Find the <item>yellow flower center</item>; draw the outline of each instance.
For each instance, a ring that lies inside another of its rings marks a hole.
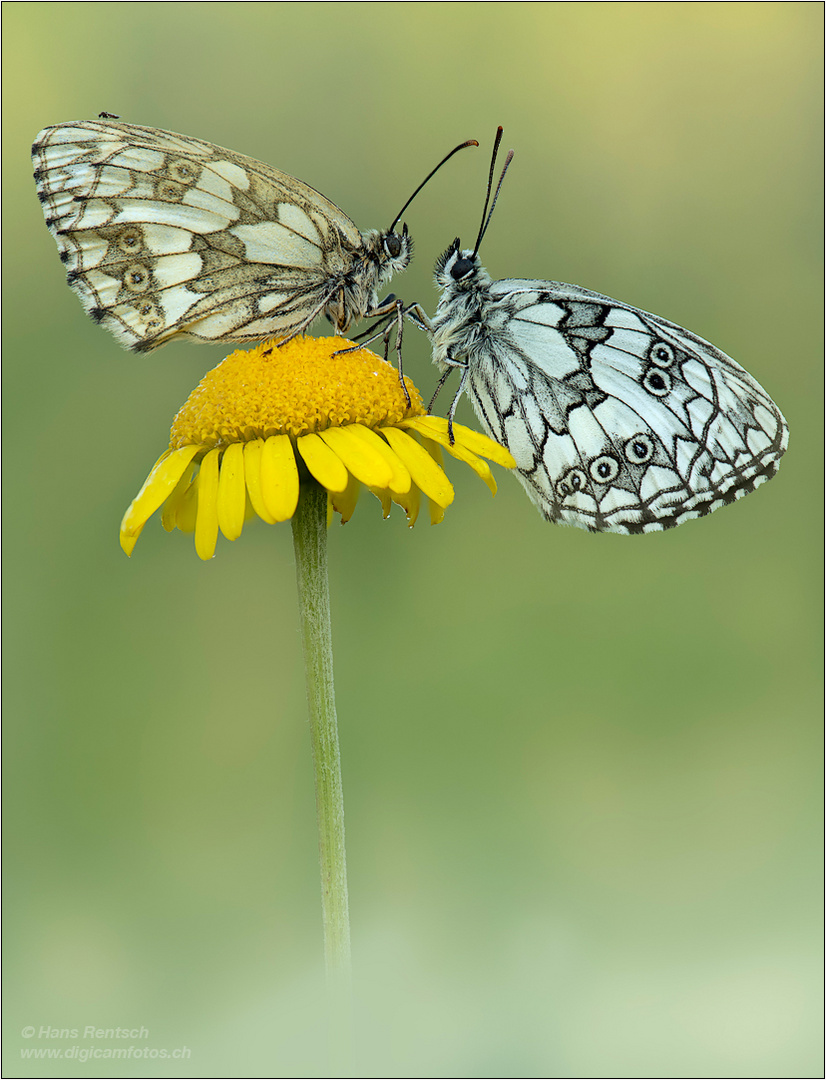
[[[320,338],[298,337],[280,347],[274,342],[266,342],[249,351],[237,350],[204,377],[175,417],[170,434],[170,449],[196,444],[208,448],[280,434],[298,436],[355,423],[374,428],[425,414],[420,393],[410,381],[405,379],[411,401],[409,407],[396,369],[366,349],[356,348],[340,337]]]

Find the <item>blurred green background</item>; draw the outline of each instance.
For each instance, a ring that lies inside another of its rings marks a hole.
[[[454,159],[405,214],[417,244],[414,264],[393,290],[433,311],[432,263],[456,234],[471,241],[477,229],[492,137],[498,123],[517,153],[482,253],[492,276],[552,277],[602,291],[687,326],[732,354],[762,382],[789,418],[792,445],[776,480],[734,506],[660,536],[597,536],[547,525],[503,469],[495,501],[467,470],[453,469],[458,498],[440,527],[408,530],[398,507],[388,523],[368,496],[349,525],[330,534],[336,670],[345,785],[356,991],[356,1077],[819,1076],[819,810],[821,423],[821,4],[807,3],[4,4],[6,576],[6,1076],[327,1076],[321,1006],[324,994],[313,792],[289,528],[257,525],[202,565],[190,538],[150,523],[128,561],[117,546],[118,521],[163,446],[176,408],[227,348],[179,344],[135,358],[84,316],[65,279],[34,194],[28,147],[40,127],[108,112],[230,146],[298,176],[334,199],[362,228],[386,226],[425,172],[455,143],[475,136],[483,147]],[[192,1051],[185,1062],[22,1061],[20,1049],[125,1044],[41,1037],[39,1028],[146,1027],[135,1045]],[[437,381],[424,336],[407,330],[406,369],[427,397]]]

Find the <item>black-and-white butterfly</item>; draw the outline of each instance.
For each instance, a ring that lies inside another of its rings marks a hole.
[[[405,209],[440,166],[473,139],[452,150],[415,191],[388,229],[360,231],[338,207],[307,184],[256,160],[188,136],[106,119],[59,124],[39,132],[32,149],[38,195],[67,272],[67,279],[92,319],[108,328],[124,346],[145,353],[173,339],[250,342],[270,337],[286,338],[305,330],[322,312],[342,334],[359,318],[390,315],[398,301],[379,302],[379,291],[411,262],[412,244],[406,225],[395,231]]]
[[[435,264],[435,281],[442,294],[431,322],[417,304],[408,309],[409,318],[431,336],[434,362],[443,373],[440,388],[453,367],[461,370],[460,386],[449,412],[449,428],[461,393],[466,392],[486,432],[509,449],[517,462],[517,475],[541,513],[549,520],[591,530],[636,533],[662,530],[709,513],[753,490],[775,473],[788,442],[787,423],[770,397],[748,373],[719,349],[676,324],[589,290],[553,281],[508,279],[493,282],[477,256],[512,156],[510,152],[488,213],[500,128],[496,138],[481,226],[474,250],[463,250],[457,238]]]

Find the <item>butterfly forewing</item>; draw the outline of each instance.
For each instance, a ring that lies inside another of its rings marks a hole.
[[[146,352],[173,338],[245,341],[286,336],[303,329],[323,311],[341,332],[377,305],[377,288],[410,262],[407,242],[396,260],[385,256],[378,232],[361,233],[342,211],[309,185],[253,159],[200,140],[160,130],[106,121],[89,121],[47,127],[37,136],[32,150],[38,194],[72,286],[92,318],[106,326],[125,346]]]

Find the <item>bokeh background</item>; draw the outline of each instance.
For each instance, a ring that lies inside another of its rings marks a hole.
[[[498,497],[455,468],[457,499],[442,525],[408,530],[399,508],[386,523],[370,496],[331,541],[336,670],[346,798],[356,995],[354,1076],[490,1077],[819,1076],[819,810],[821,423],[821,4],[810,3],[209,3],[4,4],[6,859],[6,1075],[24,1076],[330,1076],[324,1043],[322,955],[313,794],[289,528],[257,525],[202,565],[188,537],[148,525],[130,561],[117,545],[118,520],[163,446],[176,408],[226,349],[181,343],[135,358],[86,318],[68,287],[34,193],[27,150],[40,127],[108,112],[230,146],[298,176],[333,198],[362,228],[386,226],[424,173],[455,143],[475,136],[483,147],[455,158],[407,212],[417,259],[394,291],[433,310],[432,264],[451,239],[475,236],[495,125],[517,153],[482,253],[493,276],[545,277],[582,284],[684,324],[732,354],[764,384],[790,420],[792,445],[777,478],[745,501],[664,535],[597,536],[544,524],[515,481],[501,471]],[[31,1061],[20,1049],[75,1046],[190,1048],[185,1061]],[[408,329],[406,369],[427,396],[436,382],[425,338]],[[86,1026],[148,1029],[128,1043],[82,1040]],[[80,1029],[80,1039],[40,1036],[42,1027]]]

